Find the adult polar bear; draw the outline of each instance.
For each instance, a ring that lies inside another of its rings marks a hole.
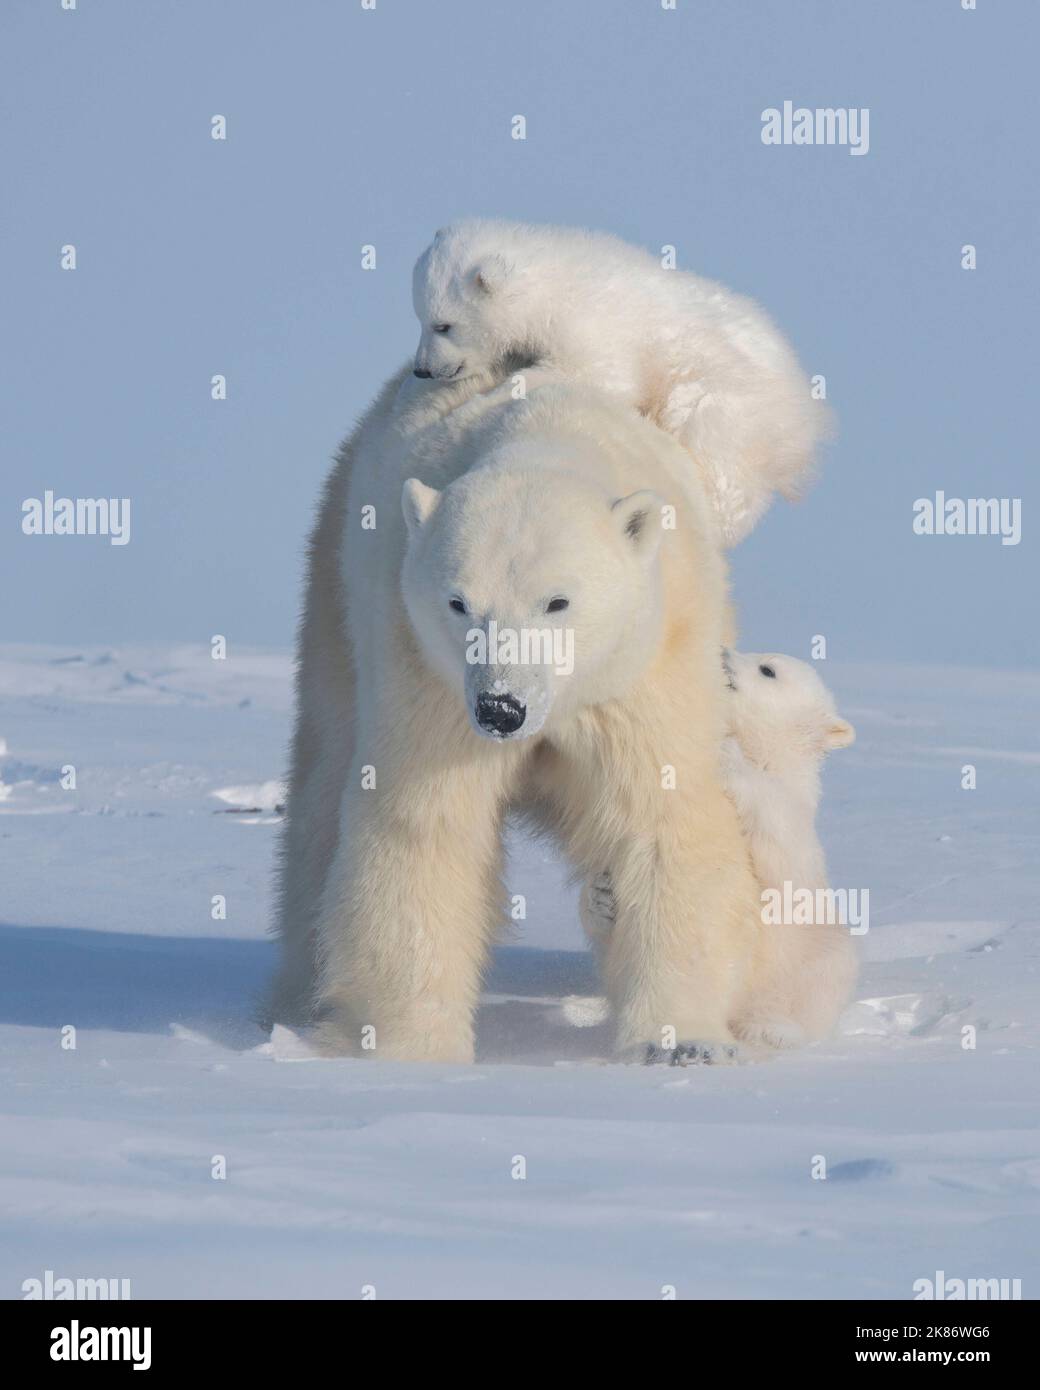
[[[326,489],[312,543],[298,678],[298,720],[293,751],[279,929],[284,953],[272,1000],[272,1019],[316,1022],[319,1045],[333,1053],[358,1053],[367,1032],[379,1057],[469,1062],[482,967],[504,909],[502,830],[507,809],[524,808],[553,829],[578,872],[591,874],[610,864],[618,915],[602,965],[622,1055],[674,1039],[702,1057],[732,1040],[731,1024],[752,984],[761,931],[758,895],[736,814],[718,779],[727,693],[718,658],[728,620],[725,571],[705,498],[681,446],[629,408],[587,387],[539,383],[534,372],[524,401],[479,379],[431,390],[402,374],[388,384],[341,453]],[[517,631],[565,624],[575,635],[574,673],[559,675],[548,664],[475,666],[466,660],[467,634],[492,623]]]

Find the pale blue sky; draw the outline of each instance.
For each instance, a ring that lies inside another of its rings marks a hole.
[[[792,336],[809,371],[825,373],[840,429],[816,488],[798,509],[779,504],[732,559],[745,645],[806,653],[811,634],[826,634],[832,657],[1035,665],[1024,622],[1038,591],[1034,541],[1037,199],[1035,77],[1040,11],[1031,0],[983,0],[969,13],[955,0],[681,0],[673,13],[652,0],[380,0],[372,13],[355,1],[84,0],[69,14],[54,0],[7,0],[0,21],[5,206],[0,253],[4,332],[0,577],[4,639],[85,643],[175,639],[289,643],[298,602],[301,550],[318,487],[339,437],[414,343],[410,267],[437,224],[461,215],[497,215],[605,228],[651,248],[675,243],[682,264],[758,297]],[[73,496],[131,496],[132,542],[119,548],[100,538],[23,537],[21,501],[49,489]],[[950,495],[1023,497],[1023,542],[913,536],[912,501],[939,489]],[[760,112],[787,99],[809,106],[870,107],[870,151],[762,145]],[[210,375],[228,375],[229,400],[210,401]],[[77,245],[78,270],[59,270],[61,244]],[[361,244],[377,245],[378,271],[360,270]],[[963,243],[978,245],[978,270],[959,268]],[[227,116],[228,141],[210,140],[212,114]],[[527,142],[510,139],[510,118],[526,115]]]

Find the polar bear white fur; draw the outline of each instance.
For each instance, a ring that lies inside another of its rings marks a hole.
[[[416,263],[412,297],[422,331],[414,363],[416,375],[440,382],[485,372],[498,379],[534,362],[623,398],[677,437],[693,457],[713,500],[724,544],[733,545],[752,530],[776,491],[793,498],[807,479],[826,418],[790,346],[764,312],[750,300],[693,274],[665,268],[649,254],[607,234],[501,221],[465,220],[442,229]]]
[[[827,868],[815,824],[820,795],[820,770],[825,753],[850,745],[856,737],[852,725],[837,714],[832,696],[812,666],[780,654],[728,653],[727,667],[731,686],[730,733],[723,745],[724,782],[736,806],[750,849],[753,867],[763,890],[815,891],[828,888]],[[857,953],[847,926],[824,919],[809,924],[785,923],[768,925],[762,972],[735,1027],[741,1039],[786,1047],[819,1038],[830,1032],[851,995],[857,972]]]
[[[269,1017],[286,1022],[316,1022],[318,1043],[330,1052],[464,1062],[474,1057],[473,1017],[489,947],[505,916],[501,835],[507,810],[524,810],[553,834],[583,876],[607,861],[613,868],[617,920],[602,965],[622,1055],[675,1040],[703,1059],[726,1047],[762,948],[758,890],[734,807],[721,786],[718,755],[729,696],[718,676],[718,654],[728,617],[725,570],[706,500],[674,439],[616,400],[587,388],[529,381],[526,401],[464,383],[429,392],[406,373],[390,384],[339,456],[314,533],[299,656],[298,706],[281,889],[281,962]],[[474,633],[488,640],[493,621],[499,629],[573,632],[573,669],[553,658],[469,660]]]
[[[820,793],[820,768],[826,752],[851,745],[856,735],[852,725],[838,715],[831,695],[814,668],[804,662],[779,654],[725,652],[722,658],[728,689],[728,732],[722,744],[723,782],[737,809],[760,887],[782,894],[787,883],[791,894],[827,888],[827,868],[815,825]],[[850,996],[857,972],[856,951],[846,926],[828,922],[768,924],[760,970],[746,1003],[733,1022],[734,1031],[743,1039],[781,1048],[820,1038],[830,1032]],[[599,950],[612,928],[614,912],[611,874],[605,870],[588,881],[581,896],[581,918],[588,937]]]

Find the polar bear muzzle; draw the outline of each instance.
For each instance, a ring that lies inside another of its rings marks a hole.
[[[526,706],[512,695],[483,692],[478,695],[474,707],[474,719],[480,730],[494,738],[506,738],[516,733],[524,724],[526,717]]]

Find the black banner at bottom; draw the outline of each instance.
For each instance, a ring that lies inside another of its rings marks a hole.
[[[387,1370],[396,1378],[408,1368],[407,1351],[414,1348],[420,1374],[429,1375],[434,1342],[412,1340],[429,1314],[424,1304],[387,1301],[385,1310],[358,1302],[18,1302],[0,1305],[5,1363],[19,1366],[21,1383],[32,1385],[39,1374],[71,1379],[93,1372],[126,1373],[164,1383],[173,1377],[260,1374],[267,1380],[290,1369],[297,1374],[313,1362],[335,1364],[347,1351],[351,1335],[394,1334]],[[981,1366],[1008,1372],[1029,1361],[1036,1337],[1032,1305],[1027,1302],[919,1302],[691,1301],[687,1309],[657,1309],[651,1324],[633,1323],[634,1330],[695,1336],[697,1363],[722,1355],[733,1372],[768,1366],[771,1373],[856,1367],[880,1369],[894,1365]],[[515,1376],[518,1363],[515,1315],[499,1326],[492,1301],[482,1314],[481,1343],[500,1329],[509,1371]],[[545,1333],[555,1331],[543,1322],[523,1335],[532,1375],[547,1372]],[[582,1315],[570,1310],[557,1333],[573,1336]],[[367,1341],[352,1354],[364,1356],[368,1375],[378,1345]],[[571,1355],[584,1361],[591,1347],[584,1339]],[[657,1353],[675,1351],[675,1343],[651,1343]]]

